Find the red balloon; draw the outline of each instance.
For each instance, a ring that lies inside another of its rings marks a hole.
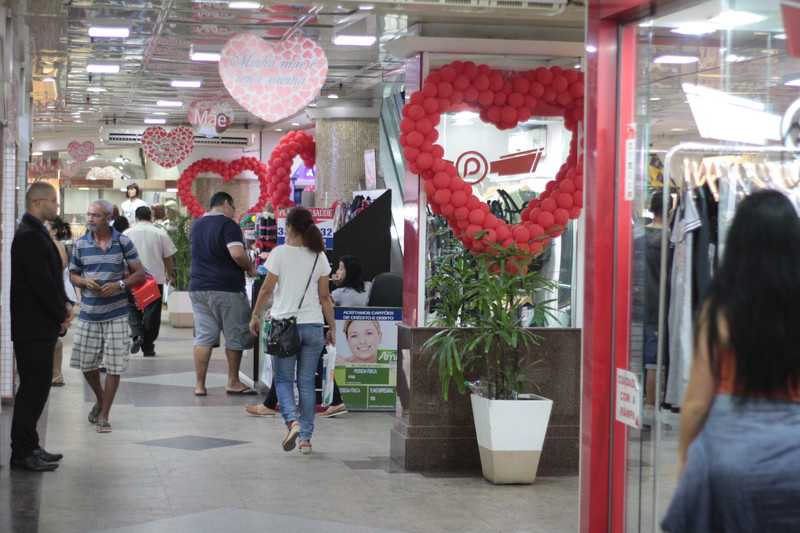
[[[558,93],[551,88],[547,88],[544,93],[542,97],[542,98],[545,102],[552,103],[556,101],[558,94]]]
[[[467,195],[463,191],[459,190],[460,191],[453,192],[450,200],[451,204],[455,207],[462,207],[466,205],[467,201]],[[453,180],[454,183],[457,180]],[[451,185],[452,188],[452,182]]]
[[[444,66],[440,71],[441,79],[445,82],[453,82],[457,75],[457,71],[451,66]]]
[[[419,149],[413,147],[409,147],[404,149],[404,156],[406,160],[411,160],[415,161],[420,153]]]
[[[569,84],[567,80],[564,76],[556,76],[552,82],[552,86],[555,91],[560,93],[565,91],[568,87]]]
[[[424,84],[422,91],[422,94],[426,97],[431,98],[435,98],[438,94],[438,85],[429,81]]]
[[[418,147],[422,145],[425,140],[424,136],[418,131],[415,131],[408,134],[407,139],[407,145]]]
[[[496,232],[498,237],[498,241],[504,241],[510,238],[512,234],[510,229],[508,225],[504,223],[502,223],[496,228]]]
[[[517,112],[514,108],[509,106],[504,108],[501,113],[501,120],[508,124],[516,124],[518,117]]]
[[[439,101],[433,97],[429,97],[424,100],[422,105],[424,110],[427,114],[432,114],[436,113],[439,109]]]
[[[487,75],[483,74],[479,74],[474,80],[473,85],[478,91],[486,91],[490,86],[490,81]]]
[[[573,195],[566,193],[561,193],[557,195],[557,203],[560,208],[567,209],[571,208],[573,205]]]
[[[501,91],[504,85],[505,81],[502,74],[498,71],[492,71],[489,77],[491,89],[495,92]]]
[[[498,123],[501,119],[501,108],[494,106],[488,109],[487,113],[489,120],[493,123]]]
[[[573,198],[574,206],[578,207],[582,207],[583,205],[583,191],[581,190],[576,190],[573,194]]]
[[[484,227],[488,229],[494,229],[500,226],[501,223],[499,219],[493,215],[490,214],[485,217],[483,224]]]
[[[434,195],[433,194],[433,199],[436,204],[442,205],[448,203],[450,199],[451,195],[451,191],[448,189],[438,189]]]
[[[494,94],[494,98],[493,102],[495,106],[497,106],[501,107],[505,105],[507,100],[507,95],[501,92],[497,92],[495,93]]]
[[[464,100],[467,102],[474,102],[478,100],[479,94],[478,90],[473,87],[468,87],[464,92]]]
[[[556,100],[558,104],[565,107],[569,105],[572,101],[572,97],[568,92],[564,92],[559,94]]]
[[[472,210],[469,214],[469,221],[473,224],[478,225],[478,226],[482,224],[485,218],[485,213],[481,210]]]
[[[444,81],[438,85],[438,94],[440,98],[449,98],[453,93],[453,87],[451,83]]]
[[[571,179],[565,179],[559,182],[558,188],[561,192],[570,194],[575,192],[576,189],[574,181]]]
[[[454,212],[454,217],[458,220],[467,220],[469,216],[469,210],[465,207],[457,207]]]
[[[480,92],[478,96],[478,103],[482,106],[486,107],[491,105],[494,101],[494,92],[487,90]]]
[[[452,204],[446,204],[441,207],[441,214],[446,217],[450,217],[453,213],[455,208]]]
[[[439,172],[434,175],[433,180],[433,185],[438,189],[445,189],[449,187],[451,179],[452,179],[450,175],[444,172]]]
[[[515,108],[519,108],[525,105],[525,98],[521,93],[515,92],[508,96],[508,104]]]
[[[529,230],[522,226],[518,225],[512,230],[512,235],[515,241],[520,242],[527,242],[530,237]]]
[[[567,224],[569,220],[569,211],[565,209],[557,209],[554,214],[555,222],[562,226]]]
[[[535,240],[542,236],[545,232],[543,227],[538,224],[530,224],[528,227],[530,234],[531,240]]]
[[[579,207],[574,207],[570,209],[570,218],[575,219],[579,218],[581,212],[581,208]]]
[[[555,219],[552,212],[548,211],[543,211],[539,213],[536,222],[542,227],[546,230],[555,223]]]
[[[582,98],[584,94],[584,84],[579,81],[570,85],[569,92],[573,98]]]
[[[457,77],[453,85],[456,90],[463,91],[467,89],[470,85],[470,80],[466,76],[462,75]]]
[[[409,106],[409,111],[408,113],[409,117],[415,120],[418,120],[424,117],[426,113],[424,108],[421,105],[416,104]]]
[[[526,78],[521,76],[519,77],[515,77],[512,81],[512,85],[514,92],[519,93],[523,95],[528,93],[530,89],[530,81]]]
[[[417,158],[416,162],[420,169],[425,170],[431,168],[433,164],[433,158],[431,154],[426,152],[422,152]]]
[[[553,80],[553,75],[551,71],[543,67],[539,67],[541,68],[536,69],[536,77],[537,81],[543,85],[549,85]]]

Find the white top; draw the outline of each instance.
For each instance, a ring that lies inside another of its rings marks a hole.
[[[165,230],[146,221],[141,221],[122,233],[130,238],[134,245],[145,268],[155,279],[157,283],[163,285],[166,281],[166,273],[163,259],[176,253],[176,247]]]
[[[275,248],[270,254],[267,260],[266,267],[268,271],[278,277],[278,282],[273,296],[273,302],[270,313],[273,318],[282,319],[289,318],[296,315],[298,324],[324,324],[324,319],[319,299],[318,283],[320,278],[328,276],[332,270],[325,255],[321,252],[302,304],[302,308],[297,312],[302,297],[315,259],[315,254],[307,248],[300,246],[282,245]]]
[[[336,289],[332,292],[332,297],[336,306],[345,307],[367,307],[370,291],[369,283],[365,283],[365,287],[363,292],[359,292],[352,288],[348,287],[343,287]]]
[[[135,211],[140,207],[148,207],[148,204],[139,198],[136,198],[132,200],[128,199],[121,203],[121,209],[122,215],[126,217],[131,225],[132,225],[136,222],[135,217]]]

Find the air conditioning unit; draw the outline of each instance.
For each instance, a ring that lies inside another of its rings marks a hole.
[[[257,136],[257,132],[245,130],[231,130],[218,137],[210,138],[198,135],[194,135],[194,145],[199,146],[235,147],[244,148],[257,148],[258,141]],[[140,144],[144,129],[108,129],[102,133],[106,146],[128,146]]]

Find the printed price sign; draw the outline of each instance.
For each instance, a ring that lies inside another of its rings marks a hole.
[[[326,250],[333,250],[334,224],[334,208],[308,208],[314,218],[318,227],[322,234]],[[282,208],[278,210],[277,221],[277,245],[285,244],[286,236],[286,217],[288,212],[288,208]]]
[[[641,389],[638,378],[635,373],[622,369],[617,369],[616,390],[616,420],[635,429],[641,429]]]

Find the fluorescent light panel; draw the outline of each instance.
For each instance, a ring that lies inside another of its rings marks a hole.
[[[166,112],[162,112],[158,111],[160,112],[154,112],[151,114],[158,116],[165,116],[169,114]]]
[[[193,51],[190,54],[190,58],[192,61],[205,62],[219,62],[221,55],[220,53],[211,52]]]
[[[104,87],[96,86],[91,86],[87,88],[87,92],[97,93],[106,92],[106,90]]]
[[[115,64],[87,64],[86,71],[90,73],[119,73],[120,69],[120,66]]]
[[[88,31],[89,36],[95,38],[127,38],[130,34],[130,27],[114,26],[91,26]]]
[[[336,94],[330,94],[326,96],[328,97],[326,98],[333,99],[337,99],[340,97]]]
[[[145,118],[144,121],[145,124],[164,124],[166,123],[166,119],[160,118]]]
[[[334,37],[333,42],[335,45],[344,46],[371,46],[375,43],[377,39],[375,36],[363,35],[345,35],[341,34]]]
[[[696,36],[703,35],[715,32],[718,28],[714,25],[708,22],[689,22],[680,25],[670,31],[673,33],[684,35],[694,35]]]
[[[722,28],[729,29],[753,24],[767,20],[766,16],[746,11],[727,10],[722,12],[718,15],[710,19],[710,22],[715,25]]]
[[[699,60],[698,56],[675,55],[662,55],[655,58],[654,63],[659,64],[689,64],[698,62]]]
[[[202,86],[202,80],[171,80],[171,86],[175,88],[198,88]]]
[[[162,100],[158,100],[157,102],[157,106],[160,107],[182,107],[183,103],[180,101]]]
[[[252,10],[261,8],[260,2],[252,1],[232,1],[228,3],[228,8],[233,9]]]

